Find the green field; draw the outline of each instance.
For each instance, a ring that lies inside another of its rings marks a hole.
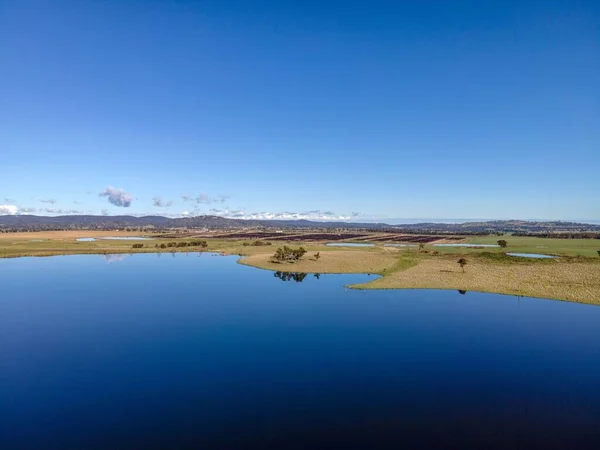
[[[507,241],[508,245],[507,249],[497,248],[487,248],[483,251],[498,253],[514,252],[519,253],[535,253],[548,254],[560,256],[571,256],[598,257],[597,251],[600,250],[600,239],[559,239],[528,237],[515,237],[507,235],[507,236],[466,237],[464,242],[474,244],[496,244],[498,240],[503,239]],[[440,251],[440,253],[458,253],[463,254],[482,252],[482,249],[478,249],[443,247],[436,247],[432,245],[427,245],[427,249]]]

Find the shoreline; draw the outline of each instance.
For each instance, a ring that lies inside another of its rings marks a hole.
[[[386,247],[382,245],[362,248],[338,247],[329,247],[322,243],[298,243],[274,242],[270,245],[251,246],[247,240],[206,239],[208,246],[204,248],[198,246],[159,248],[154,247],[166,242],[184,242],[185,238],[169,239],[148,235],[154,239],[144,243],[148,247],[132,249],[133,241],[119,240],[115,241],[101,240],[90,242],[77,242],[72,232],[54,232],[43,241],[30,238],[43,236],[28,233],[27,239],[0,234],[0,259],[78,255],[94,255],[194,253],[199,252],[238,256],[236,263],[264,270],[288,272],[331,274],[371,274],[380,276],[365,283],[351,284],[349,288],[360,290],[425,289],[459,290],[557,300],[596,305],[600,304],[600,258],[560,254],[558,259],[534,259],[510,257],[498,251],[451,249],[444,251],[431,246],[426,250]],[[272,263],[271,256],[277,247],[282,245],[298,246],[303,245],[308,252],[303,259],[294,263]],[[468,262],[463,273],[457,264],[457,259],[465,257]],[[106,236],[107,232],[86,232],[89,237]],[[313,257],[318,252],[321,258]]]

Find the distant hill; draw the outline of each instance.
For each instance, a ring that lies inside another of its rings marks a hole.
[[[425,223],[394,225],[382,223],[326,222],[303,220],[253,220],[233,219],[210,215],[176,218],[169,218],[161,216],[127,216],[68,215],[64,216],[7,215],[0,217],[0,231],[69,230],[80,229],[103,230],[113,230],[127,228],[152,228],[160,230],[193,228],[198,229],[280,228],[315,229],[358,229],[413,233],[466,234],[513,233],[522,234],[551,234],[600,233],[600,225],[573,222],[504,220],[460,223],[456,224],[446,223]]]
[[[26,215],[0,216],[0,229],[28,229],[32,230],[67,229],[112,229],[132,227],[154,227],[159,229],[192,228],[225,229],[255,227],[300,228],[380,228],[391,226],[384,224],[368,224],[337,222],[316,222],[305,220],[251,220],[233,219],[210,215],[176,218],[169,218],[161,216],[107,216],[85,215],[46,216]]]

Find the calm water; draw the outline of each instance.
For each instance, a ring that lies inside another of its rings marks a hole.
[[[76,241],[83,242],[92,242],[98,240],[153,240],[153,238],[139,237],[132,237],[127,236],[123,237],[105,237],[95,238],[91,237],[81,238],[77,238]]]
[[[111,258],[93,255],[0,260],[0,449],[123,449],[176,448],[218,449],[457,448],[600,448],[600,308],[563,302],[453,291],[352,291],[342,285],[369,280],[368,276],[320,276],[258,270],[235,264],[235,258],[193,254],[141,254]]]
[[[384,244],[384,247],[414,247],[418,246],[418,244]]]
[[[373,247],[374,245],[375,244],[367,243],[348,243],[343,242],[339,243],[330,243],[326,244],[327,246],[338,247]]]
[[[476,248],[480,247],[489,248],[499,248],[500,246],[496,244],[479,244],[457,243],[448,243],[446,244],[434,244],[434,246],[443,247],[472,247]]]
[[[522,253],[507,253],[508,256],[520,257],[529,258],[539,258],[543,259],[552,258],[558,258],[555,256],[542,254]]]

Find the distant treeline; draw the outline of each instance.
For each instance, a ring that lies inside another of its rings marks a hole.
[[[187,241],[163,243],[154,245],[154,248],[159,248],[163,249],[170,248],[196,247],[204,248],[208,247],[208,243],[203,240],[194,240],[192,241]],[[137,244],[133,244],[132,248],[137,249],[144,248],[144,244],[140,243],[135,243]]]
[[[498,233],[487,230],[467,231],[458,229],[446,230],[424,229],[412,228],[408,229],[400,228],[388,228],[386,229],[376,230],[379,232],[394,234],[423,235],[454,235],[458,234],[462,235],[477,236],[497,235]]]
[[[588,232],[575,233],[571,232],[545,233],[519,232],[521,233],[513,233],[513,236],[530,237],[550,238],[563,239],[600,239],[600,233]]]

